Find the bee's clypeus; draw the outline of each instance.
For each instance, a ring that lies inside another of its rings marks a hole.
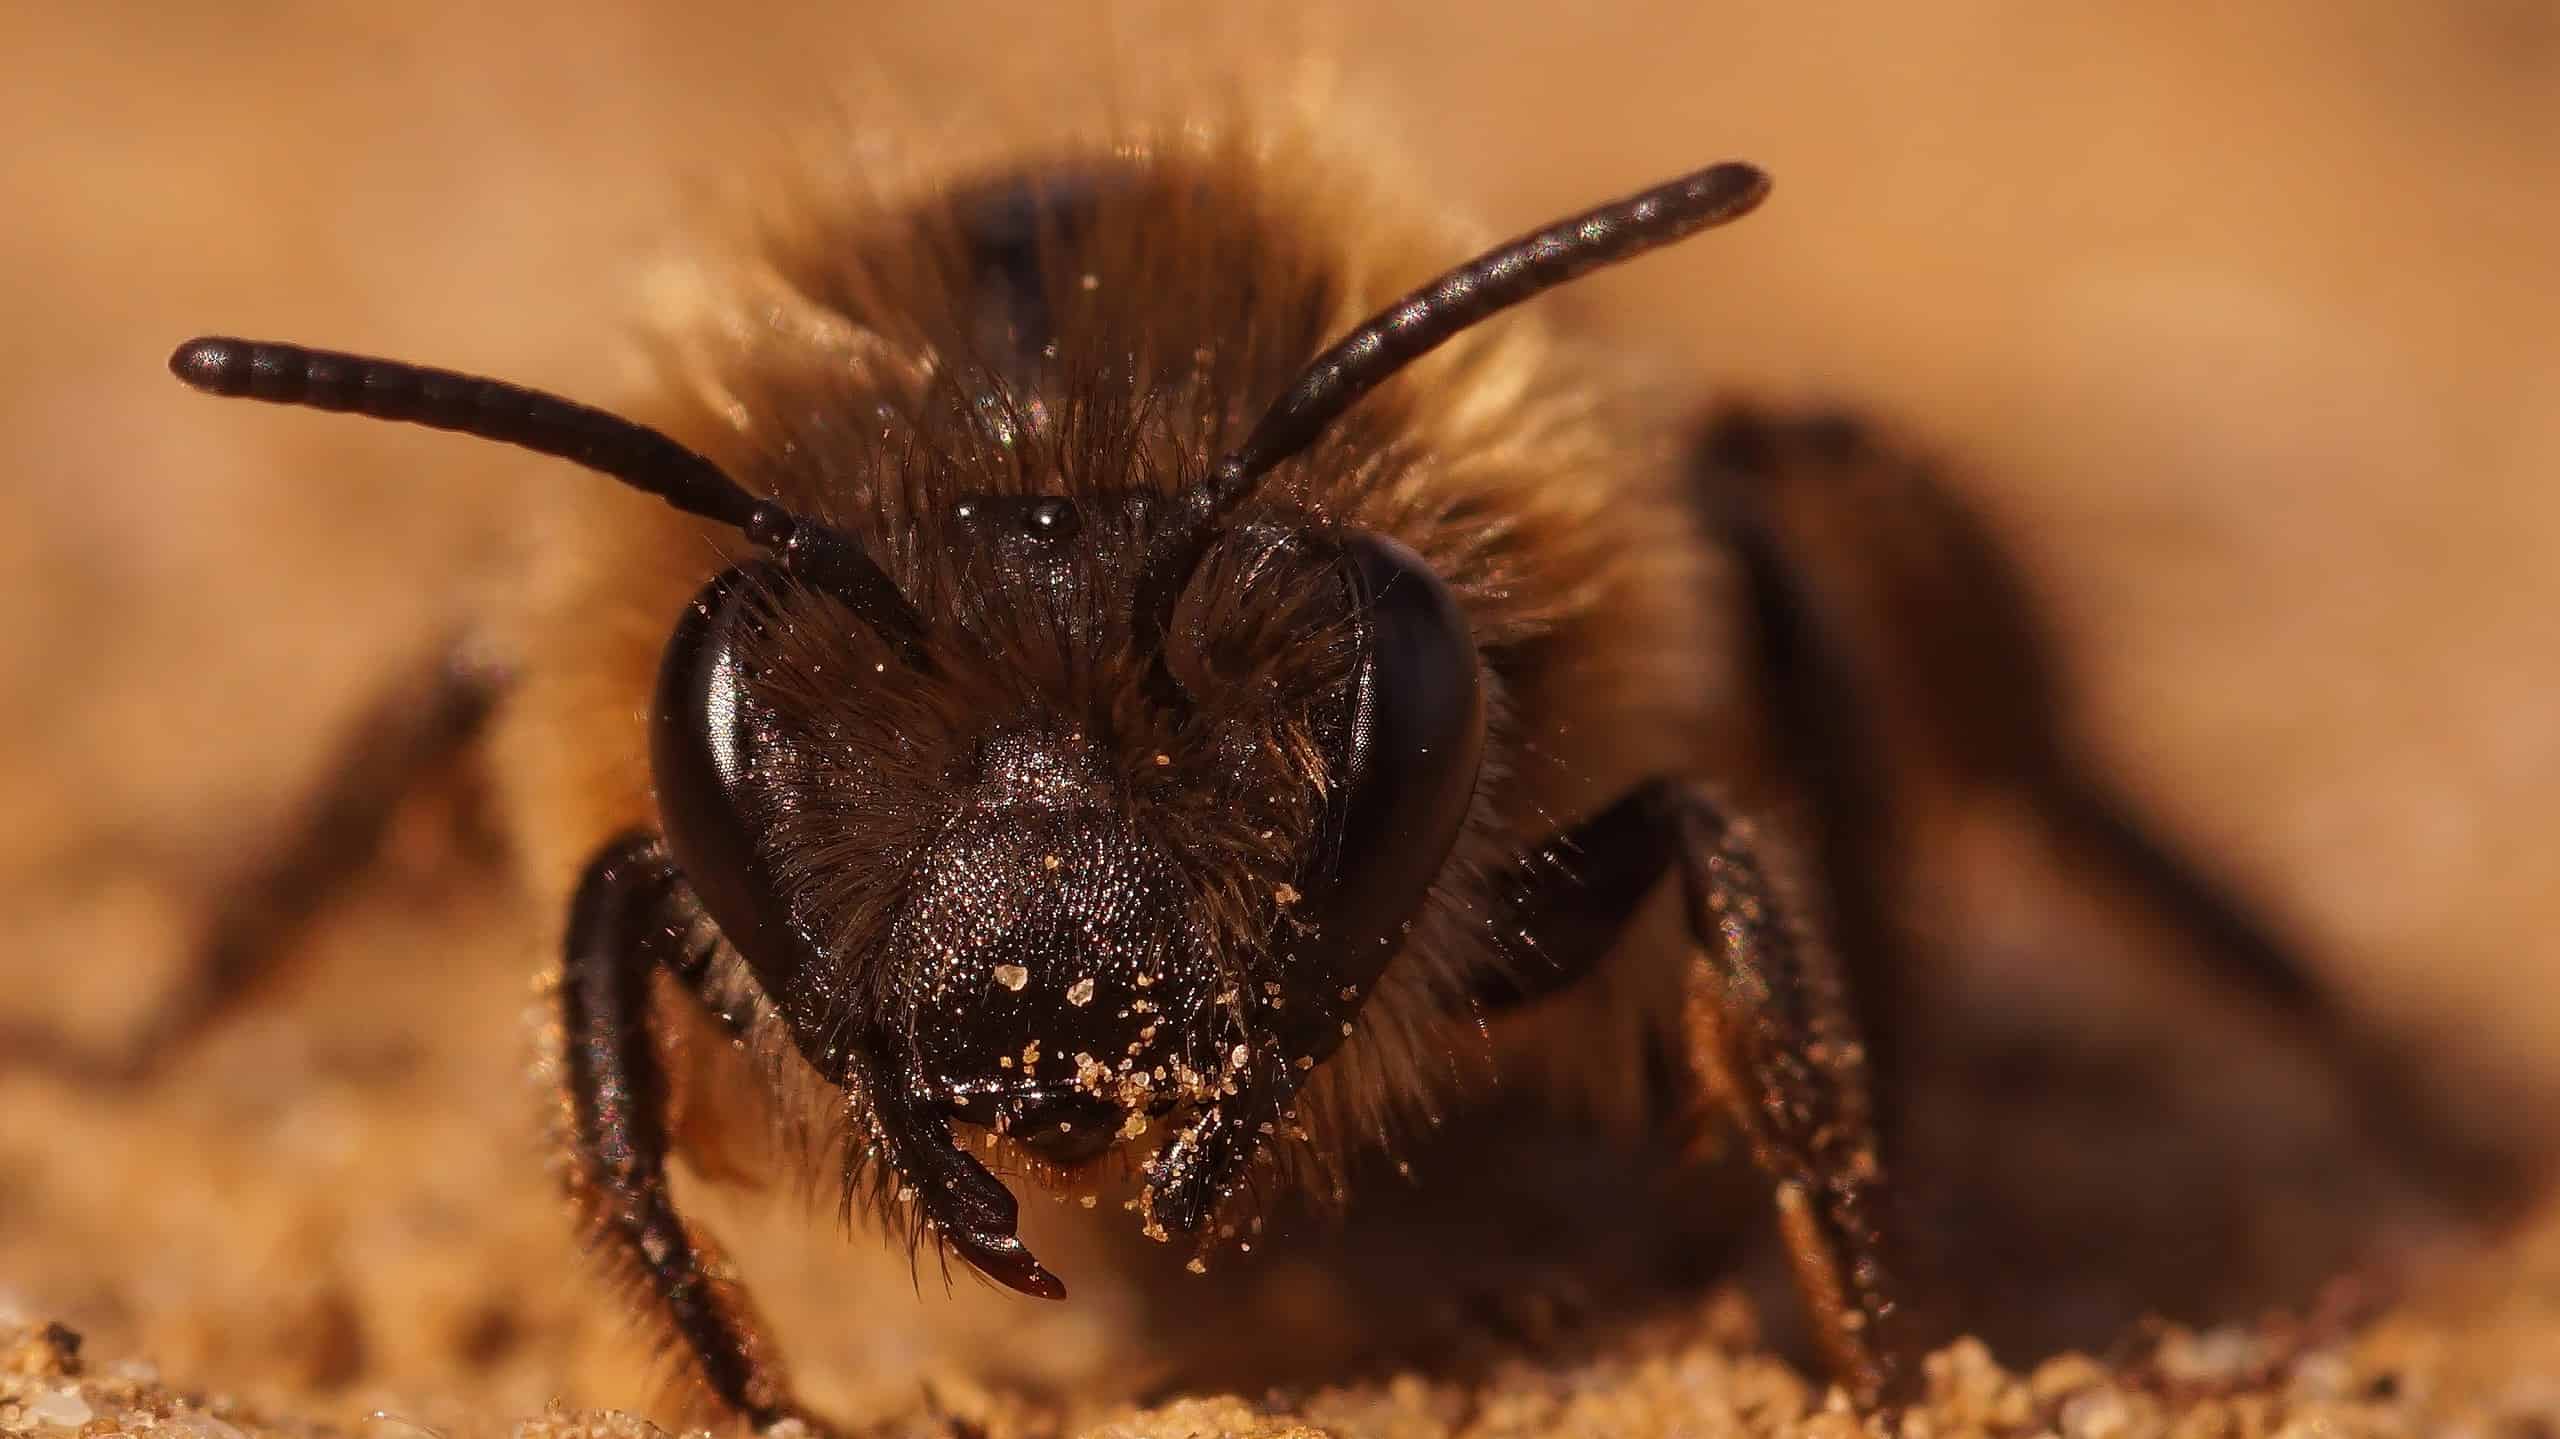
[[[1862,853],[1854,730],[1817,721],[1851,705],[1761,503],[1790,485],[1816,503],[1873,504],[1854,476],[1893,464],[1842,425],[1733,418],[1688,457],[1609,396],[1605,369],[1528,317],[1479,324],[1554,285],[1742,216],[1768,193],[1759,170],[1723,163],[1504,243],[1397,296],[1460,252],[1397,206],[1256,145],[1191,137],[969,180],[884,203],[817,202],[740,268],[730,306],[674,342],[682,378],[654,406],[665,431],[502,382],[288,345],[201,338],[171,360],[197,389],[455,429],[564,458],[659,497],[671,511],[597,485],[514,646],[495,757],[531,880],[565,911],[558,1006],[575,1188],[607,1253],[635,1270],[715,1398],[757,1424],[804,1415],[669,1189],[671,1076],[653,1036],[670,1001],[779,1054],[842,1098],[847,1194],[910,1218],[965,1263],[1022,1293],[1060,1299],[1067,1288],[1019,1239],[1009,1174],[1062,1175],[1116,1154],[1134,1165],[1148,1232],[1207,1244],[1258,1178],[1325,1166],[1447,1095],[1464,1067],[1429,1063],[1610,965],[1659,973],[1606,1033],[1574,1036],[1594,1056],[1679,1055],[1689,1096],[1716,1095],[1766,1175],[1827,1363],[1862,1402],[1893,1398],[1929,1338],[1901,1306],[1869,1075],[1895,941]],[[1768,703],[1819,813],[1805,913],[1791,914],[1699,757],[1715,704],[1703,555],[1718,542],[1739,558]],[[2206,928],[2227,968],[2283,993],[2300,972],[2239,908],[2153,843],[2140,882]],[[381,740],[330,815],[343,834],[387,815],[398,778],[468,734],[481,706],[451,694]],[[2009,603],[1957,573],[1941,631],[2013,635]],[[1975,697],[2010,716],[2046,769],[2052,719],[2029,693]],[[1975,664],[1993,688],[2039,667],[2022,641]],[[1937,545],[1956,512],[1915,504],[1906,544]],[[1681,900],[1664,934],[1633,919],[1666,886]]]

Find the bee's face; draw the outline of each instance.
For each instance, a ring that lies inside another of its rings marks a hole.
[[[963,501],[939,541],[939,562],[900,577],[913,605],[908,647],[771,561],[743,564],[712,582],[676,631],[662,674],[654,753],[667,838],[701,899],[822,1073],[866,1092],[900,1171],[952,1167],[951,1124],[982,1126],[1050,1164],[1073,1167],[1123,1144],[1151,1150],[1156,1213],[1194,1224],[1237,1179],[1304,1075],[1334,1051],[1444,862],[1472,796],[1483,722],[1476,656],[1452,597],[1416,556],[1378,537],[1275,520],[1206,531],[1148,516],[1181,500],[1148,498],[1062,517],[1057,501]]]
[[[994,1130],[1053,1164],[1075,1164],[1147,1134],[1154,1120],[1213,1095],[1246,1016],[1238,986],[1221,980],[1221,939],[1201,917],[1186,868],[1143,833],[1097,739],[1086,731],[1004,727],[984,735],[941,832],[899,869],[900,895],[886,930],[881,1018],[907,1085],[963,1122]]]

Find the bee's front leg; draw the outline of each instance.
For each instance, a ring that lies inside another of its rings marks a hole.
[[[681,875],[654,836],[636,833],[607,845],[589,866],[572,902],[560,989],[563,1027],[561,1065],[571,1119],[572,1192],[606,1261],[638,1279],[716,1402],[761,1429],[795,1417],[823,1435],[826,1427],[798,1409],[749,1303],[732,1282],[717,1247],[677,1211],[668,1187],[668,1087],[649,1025],[652,977],[659,968],[698,984],[697,913]]]
[[[1874,1118],[1869,1063],[1842,967],[1816,934],[1784,906],[1753,848],[1751,832],[1697,786],[1657,778],[1524,856],[1498,881],[1496,924],[1510,963],[1478,988],[1478,1000],[1497,1010],[1566,987],[1596,966],[1665,871],[1677,869],[1697,955],[1689,969],[1683,1025],[1690,1071],[1740,1132],[1772,1185],[1789,1258],[1831,1372],[1865,1405],[1897,1402],[1917,1373],[1910,1321],[1895,1285],[1883,1156]]]
[[[1772,1182],[1789,1258],[1832,1370],[1866,1405],[1898,1400],[1916,1374],[1916,1357],[1903,1340],[1908,1325],[1895,1283],[1885,1164],[1874,1116],[1870,1062],[1841,967],[1817,934],[1785,908],[1754,850],[1752,831],[1692,786],[1655,791],[1675,840],[1688,926],[1698,952],[1688,972],[1684,1021],[1691,1065],[1746,1139],[1757,1165]]]

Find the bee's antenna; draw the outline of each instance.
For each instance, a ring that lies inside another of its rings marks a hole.
[[[169,359],[171,372],[195,389],[227,397],[242,397],[412,423],[495,440],[571,461],[663,498],[675,508],[745,530],[759,502],[708,459],[656,430],[565,398],[495,380],[400,362],[278,343],[206,336],[182,344]]]
[[[711,460],[655,429],[559,396],[496,380],[401,362],[279,343],[204,336],[179,345],[169,362],[173,375],[204,392],[412,423],[491,439],[570,461],[657,496],[679,510],[739,529],[752,542],[775,552],[792,573],[834,592],[912,662],[922,626],[897,588],[853,541],[744,490]]]
[[[1361,324],[1313,361],[1239,446],[1217,462],[1208,480],[1212,512],[1223,511],[1248,497],[1262,476],[1309,445],[1344,412],[1401,368],[1488,317],[1599,267],[1627,260],[1749,213],[1771,188],[1767,174],[1748,164],[1725,162],[1515,238],[1433,279]]]

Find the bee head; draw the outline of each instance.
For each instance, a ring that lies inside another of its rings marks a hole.
[[[1037,1293],[1055,1283],[1013,1253],[1008,1200],[952,1126],[992,1131],[1045,1167],[1072,1168],[1124,1147],[1147,1169],[1149,1217],[1171,1229],[1196,1229],[1242,1178],[1306,1077],[1341,1045],[1450,851],[1473,798],[1485,732],[1479,660],[1457,601],[1421,559],[1389,539],[1275,514],[1228,524],[1194,496],[1122,495],[1085,500],[982,498],[959,501],[938,529],[944,576],[961,576],[973,598],[879,611],[874,593],[820,581],[851,541],[807,524],[708,584],[677,627],[662,667],[652,750],[666,840],[697,894],[821,1073],[867,1095],[880,1151],[902,1177],[947,1170],[962,1177],[944,1190],[916,1186],[938,1231],[989,1274]]]

